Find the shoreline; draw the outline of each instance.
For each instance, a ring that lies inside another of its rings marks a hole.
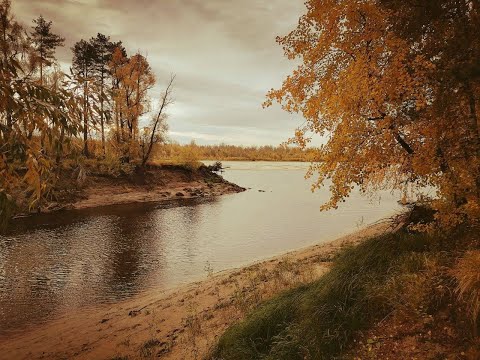
[[[118,205],[145,203],[159,203],[174,200],[198,198],[206,198],[242,192],[247,190],[237,185],[224,180],[222,182],[211,184],[207,184],[201,181],[175,183],[173,186],[131,187],[110,187],[108,193],[105,192],[106,188],[97,188],[90,192],[87,199],[83,199],[70,205],[66,210],[79,210]]]
[[[0,352],[8,359],[55,359],[68,358],[81,359],[122,357],[132,359],[156,356],[166,359],[191,358],[204,356],[227,327],[243,318],[248,311],[275,294],[314,280],[326,272],[334,256],[344,247],[356,244],[369,237],[391,230],[391,223],[386,220],[337,239],[262,260],[243,267],[222,271],[214,274],[211,270],[204,275],[207,279],[162,290],[151,290],[122,302],[90,308],[80,309],[43,324],[36,325],[24,332],[0,337]]]
[[[91,209],[119,205],[147,203],[159,203],[182,199],[207,198],[242,192],[247,189],[226,180],[221,176],[209,170],[203,165],[195,170],[173,165],[163,165],[159,166],[150,166],[145,174],[115,177],[102,174],[91,174],[79,189],[76,185],[70,173],[66,175],[60,190],[65,195],[57,201],[51,201],[46,204],[38,212],[21,212],[13,216],[13,220],[62,211]]]

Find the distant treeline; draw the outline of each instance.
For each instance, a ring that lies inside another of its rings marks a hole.
[[[239,146],[222,144],[218,145],[198,145],[194,143],[183,145],[171,143],[169,144],[157,144],[152,157],[154,161],[160,162],[188,158],[194,158],[200,160],[260,161],[300,161],[309,162],[317,160],[318,149],[314,148],[303,150],[297,147],[286,146],[282,145],[278,146]]]

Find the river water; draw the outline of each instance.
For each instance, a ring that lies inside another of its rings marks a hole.
[[[326,189],[312,194],[310,190],[311,181],[303,179],[309,164],[297,163],[246,162],[224,162],[226,179],[250,189],[243,193],[223,196],[211,199],[180,200],[161,204],[141,204],[57,213],[16,222],[8,236],[0,236],[0,336],[24,330],[35,324],[55,318],[70,310],[123,300],[148,290],[169,288],[183,283],[206,278],[208,268],[217,271],[237,267],[295,249],[330,240],[399,211],[398,196],[384,191],[375,198],[362,197],[357,191],[337,211],[319,212],[319,206],[329,197]]]

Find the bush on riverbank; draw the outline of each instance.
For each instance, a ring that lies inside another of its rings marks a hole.
[[[479,267],[475,270],[470,269],[473,263],[480,265],[478,227],[441,235],[414,234],[404,230],[373,238],[355,247],[349,248],[337,257],[330,271],[319,280],[281,295],[265,303],[253,312],[242,322],[228,329],[220,339],[210,359],[313,359],[356,358],[357,354],[364,352],[365,357],[383,359],[393,355],[402,358],[411,358],[412,352],[399,355],[399,351],[413,351],[407,346],[395,347],[407,337],[400,329],[417,330],[409,336],[414,338],[417,349],[425,344],[436,344],[428,355],[426,351],[420,358],[427,359],[454,351],[475,357],[476,353],[480,291]],[[383,334],[389,333],[392,337],[380,340]],[[388,326],[379,332],[380,324]]]

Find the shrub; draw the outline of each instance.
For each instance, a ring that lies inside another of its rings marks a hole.
[[[190,170],[197,170],[201,165],[199,157],[197,152],[193,146],[187,146],[182,148],[181,149],[181,150],[174,160],[179,165],[181,165],[185,167]]]

